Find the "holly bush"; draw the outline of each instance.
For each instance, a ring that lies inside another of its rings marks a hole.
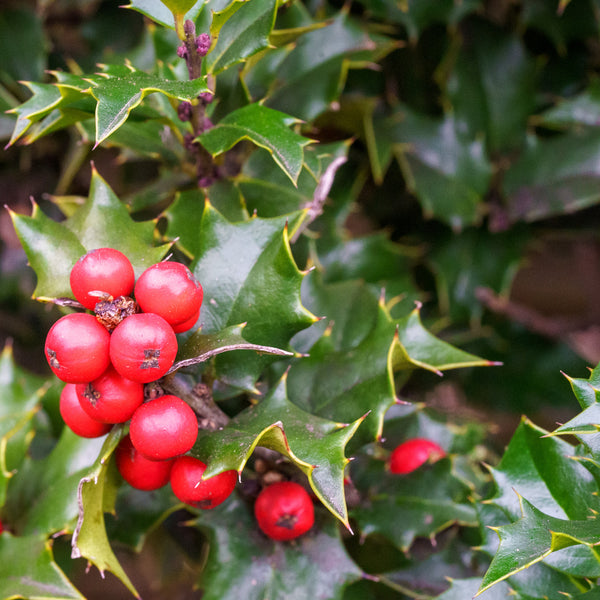
[[[559,369],[581,369],[593,353],[581,351],[571,328],[511,301],[511,290],[530,248],[541,241],[590,236],[600,195],[597,58],[600,7],[595,0],[526,0],[506,3],[477,0],[360,0],[354,3],[262,0],[132,0],[124,8],[109,0],[8,2],[0,13],[0,126],[12,175],[31,178],[36,194],[31,209],[6,197],[8,215],[36,280],[31,283],[14,247],[3,262],[3,302],[17,304],[14,321],[35,320],[28,337],[17,327],[0,357],[0,597],[5,598],[179,597],[211,599],[359,599],[572,598],[599,598],[600,368],[585,377],[566,376],[582,412],[560,386]],[[177,356],[167,375],[145,385],[147,402],[164,393],[182,397],[195,410],[199,434],[188,455],[206,464],[202,484],[227,471],[238,472],[236,490],[223,503],[209,510],[179,501],[168,485],[144,492],[123,481],[114,452],[128,433],[129,422],[114,424],[102,438],[79,438],[60,418],[59,401],[63,385],[43,362],[44,335],[59,316],[85,310],[74,299],[68,277],[79,257],[96,248],[114,248],[129,257],[136,276],[165,259],[185,264],[204,289],[200,315],[191,330],[177,334]],[[291,541],[273,541],[257,525],[253,506],[261,491],[282,480],[303,486],[314,506],[314,525]],[[559,396],[569,415],[564,424],[544,428],[523,417],[503,451],[493,440],[491,420],[474,417],[470,406],[528,409]],[[408,474],[390,472],[390,452],[413,437],[433,441],[442,451]],[[468,399],[436,411],[428,404],[441,374]]]

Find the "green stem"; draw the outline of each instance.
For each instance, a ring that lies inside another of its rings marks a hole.
[[[398,592],[403,594],[406,596],[415,600],[433,600],[432,596],[416,592],[411,589],[396,583],[384,576],[378,575],[375,580]]]

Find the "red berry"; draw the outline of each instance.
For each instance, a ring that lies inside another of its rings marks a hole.
[[[389,459],[389,467],[391,472],[397,474],[407,474],[417,469],[428,461],[433,462],[445,456],[445,451],[436,443],[427,439],[419,438],[413,438],[397,446],[392,452]]]
[[[203,297],[202,287],[185,265],[175,262],[161,262],[150,267],[143,272],[138,279],[135,286],[135,298],[143,312],[158,314],[172,325],[181,323],[190,319],[199,311]]]
[[[66,425],[76,434],[81,437],[88,438],[95,438],[100,437],[109,432],[111,428],[111,424],[102,423],[90,417],[82,408],[79,401],[76,390],[76,384],[66,384],[61,392],[59,408],[62,417]]]
[[[256,519],[260,528],[269,538],[279,541],[291,540],[300,536],[307,532],[314,525],[314,509],[312,501],[307,491],[301,485],[294,482],[283,481],[274,483],[263,489],[259,494],[255,503],[254,510]]]
[[[194,327],[199,318],[200,312],[200,308],[192,317],[187,320],[177,324],[172,325],[174,333],[182,333],[188,331]]]
[[[217,506],[227,499],[234,490],[237,480],[237,472],[233,470],[228,470],[207,479],[201,479],[206,467],[205,463],[191,456],[183,456],[176,459],[171,471],[170,480],[173,493],[180,501],[200,509],[211,509]]]
[[[139,407],[131,417],[130,434],[133,443],[137,450],[148,459],[155,460],[162,460],[178,456],[190,450],[196,441],[198,433],[198,425],[195,413],[186,402],[174,395],[164,395],[148,402]]]
[[[177,351],[177,339],[171,326],[160,316],[150,313],[142,313],[132,315],[126,318],[116,327],[111,336],[110,347],[110,359],[115,368],[122,376],[141,383],[146,383],[157,380],[165,374],[173,364]]]
[[[148,459],[138,452],[131,442],[130,436],[126,436],[120,442],[115,451],[115,457],[117,468],[127,483],[137,489],[147,491],[158,489],[168,483],[171,470],[174,460],[154,461]]]
[[[123,296],[129,296],[133,291],[135,280],[134,270],[128,258],[118,250],[110,248],[101,248],[89,251],[77,261],[70,273],[70,281],[71,289],[76,299],[87,308],[93,310],[97,302],[104,299],[101,295],[89,293],[96,292],[114,297]]]
[[[51,327],[46,338],[45,347],[45,355],[52,370],[58,378],[67,383],[80,383],[92,381],[102,374],[109,364],[109,353],[110,335],[104,326],[99,324],[92,315],[85,313],[72,313],[62,317]]]
[[[134,412],[144,402],[144,390],[142,384],[122,377],[111,365],[100,377],[89,383],[77,384],[76,391],[81,408],[93,419],[102,423],[123,423],[130,419]]]

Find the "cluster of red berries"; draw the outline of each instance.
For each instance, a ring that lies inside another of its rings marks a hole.
[[[446,456],[445,451],[436,443],[430,440],[423,438],[412,438],[400,444],[391,452],[388,463],[390,472],[396,474],[407,474],[413,472],[427,462],[434,462]]]
[[[169,393],[145,401],[145,385],[158,380],[167,374],[173,365],[177,351],[177,334],[189,330],[198,320],[203,297],[202,287],[185,265],[174,262],[161,262],[146,269],[136,281],[133,268],[127,257],[116,249],[100,248],[89,252],[79,259],[70,273],[71,290],[77,301],[90,312],[72,313],[62,317],[52,326],[46,338],[45,354],[51,369],[65,384],[60,400],[60,412],[67,426],[79,436],[90,438],[104,436],[114,424],[129,422],[129,432],[119,443],[115,452],[116,465],[124,479],[134,488],[148,491],[157,489],[169,483],[178,500],[198,508],[211,509],[223,502],[234,491],[238,472],[230,470],[204,480],[205,463],[187,454],[197,439],[198,425],[195,413],[185,401]],[[314,510],[311,497],[301,485],[291,482],[278,482],[265,487],[259,494],[255,504],[255,514],[259,527],[272,540],[291,540],[307,532],[314,524]]]
[[[60,318],[50,329],[45,342],[45,354],[51,369],[66,384],[60,397],[60,412],[67,426],[82,437],[93,438],[106,434],[114,424],[130,421],[128,435],[121,440],[115,454],[118,468],[125,480],[136,489],[153,490],[170,483],[174,493],[181,501],[203,508],[212,508],[224,500],[234,489],[237,475],[234,470],[201,482],[206,465],[197,459],[185,455],[195,443],[198,432],[197,418],[190,406],[178,396],[166,394],[145,402],[145,385],[163,377],[173,366],[177,351],[177,334],[191,329],[198,320],[203,297],[203,288],[184,264],[166,261],[150,266],[136,280],[131,262],[123,253],[111,248],[100,248],[89,252],[79,259],[70,273],[71,289],[78,303],[95,314],[87,312],[72,313]]]

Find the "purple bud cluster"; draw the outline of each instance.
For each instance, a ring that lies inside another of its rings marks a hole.
[[[211,43],[211,39],[209,35],[205,33],[203,33],[196,37],[195,41],[196,49],[199,55],[203,57],[207,54],[210,48]]]
[[[184,101],[179,104],[178,109],[178,118],[183,122],[187,122],[191,120],[192,116],[192,106],[190,102]]]

